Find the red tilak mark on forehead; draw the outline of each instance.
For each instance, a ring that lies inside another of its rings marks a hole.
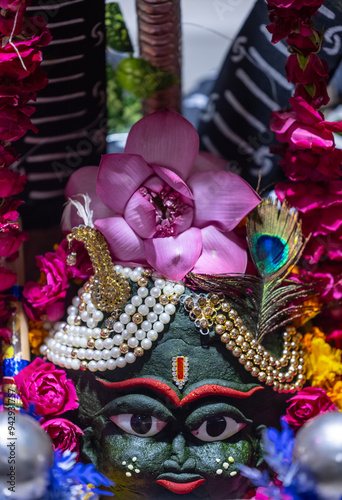
[[[204,397],[211,396],[222,396],[243,399],[248,398],[256,392],[264,388],[261,386],[256,387],[247,392],[238,391],[230,388],[217,385],[204,385],[196,389],[191,392],[181,400],[179,398],[176,392],[166,384],[163,383],[154,379],[146,378],[141,378],[131,379],[120,382],[109,382],[96,378],[100,383],[109,388],[118,390],[129,389],[137,387],[148,387],[168,398],[177,407],[183,406]]]

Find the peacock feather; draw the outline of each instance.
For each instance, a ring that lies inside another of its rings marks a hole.
[[[201,276],[190,273],[188,277],[192,284],[215,293],[222,293],[249,312],[249,316],[256,326],[255,339],[260,340],[267,334],[299,317],[308,312],[303,302],[298,302],[298,299],[307,298],[311,291],[303,285],[286,278],[298,261],[306,243],[301,231],[301,223],[298,219],[298,214],[294,209],[290,209],[286,202],[280,204],[278,200],[267,198],[249,214],[247,221],[247,237],[250,253],[260,276],[242,275],[229,275]]]

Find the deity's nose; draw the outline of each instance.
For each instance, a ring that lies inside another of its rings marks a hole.
[[[165,461],[164,466],[171,471],[177,472],[181,472],[193,471],[195,467],[195,460],[191,458],[187,458],[187,450],[186,441],[183,435],[181,433],[176,436],[172,442],[172,454],[169,460]]]

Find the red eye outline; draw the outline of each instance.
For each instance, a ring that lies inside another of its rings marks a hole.
[[[232,436],[238,432],[246,426],[246,423],[241,423],[237,422],[232,418],[228,416],[221,415],[220,417],[224,418],[226,421],[226,428],[220,435],[215,437],[211,436],[207,433],[206,426],[208,419],[202,422],[199,428],[191,432],[196,438],[200,440],[205,442],[209,442],[222,441]]]
[[[167,424],[167,422],[161,420],[151,415],[150,415],[152,422],[151,429],[146,433],[142,434],[135,432],[132,428],[131,423],[131,419],[133,415],[137,415],[134,413],[130,414],[119,414],[113,415],[108,418],[113,422],[121,429],[125,432],[129,434],[144,438],[153,436],[159,433]]]

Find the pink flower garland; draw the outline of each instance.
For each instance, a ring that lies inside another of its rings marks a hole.
[[[18,156],[11,146],[12,142],[19,139],[29,130],[37,131],[30,118],[35,109],[27,103],[36,100],[38,90],[44,88],[47,83],[46,75],[39,66],[42,59],[41,47],[45,46],[51,41],[51,36],[44,19],[40,17],[27,17],[25,12],[30,0],[0,0],[0,111],[1,115],[0,134],[0,258],[12,261],[16,259],[18,250],[22,242],[27,239],[27,235],[18,228],[17,220],[19,216],[17,209],[22,202],[12,197],[21,193],[26,182],[26,176],[12,171],[10,167],[14,163]],[[5,291],[16,283],[16,274],[0,265],[0,292]],[[7,336],[5,326],[8,315],[2,314],[0,318],[0,332]],[[9,301],[6,295],[0,297],[0,309],[6,308]]]
[[[340,217],[342,201],[342,181],[338,180],[341,175],[342,151],[335,147],[333,132],[342,132],[342,122],[334,123],[325,121],[324,116],[318,109],[329,102],[327,90],[328,65],[317,54],[321,48],[322,36],[314,27],[312,17],[325,1],[321,0],[268,0],[269,15],[271,23],[267,28],[272,34],[273,44],[285,38],[290,47],[290,54],[286,67],[287,80],[296,85],[294,97],[290,99],[290,107],[284,111],[272,113],[271,126],[277,138],[285,146],[274,148],[275,152],[283,157],[280,163],[290,181],[278,184],[275,191],[282,202],[286,198],[300,213],[303,223],[304,235],[313,235],[305,250],[298,280],[319,284],[318,294],[322,303],[342,298],[342,217]],[[336,324],[336,316],[325,312],[324,325],[333,340],[342,336],[342,324]]]

